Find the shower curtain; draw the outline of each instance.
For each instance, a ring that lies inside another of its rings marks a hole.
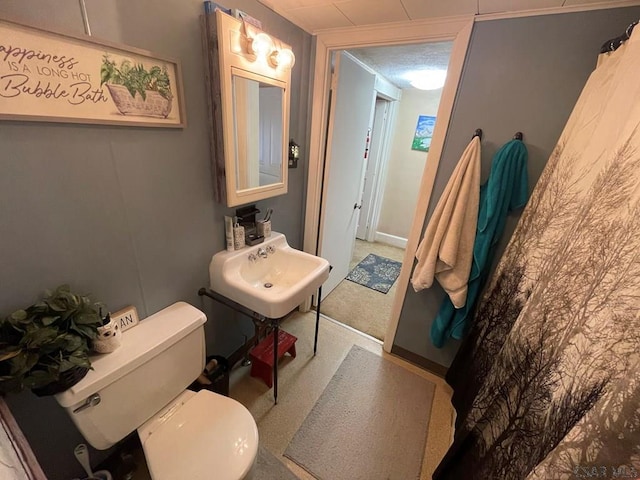
[[[583,478],[640,478],[640,80],[640,30],[618,50],[606,55],[588,81],[534,191],[500,263],[478,307],[471,329],[446,378],[454,389],[453,402],[457,412],[455,441],[435,473],[433,479],[540,480]]]

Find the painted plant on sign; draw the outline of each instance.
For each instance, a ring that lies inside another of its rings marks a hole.
[[[154,65],[148,71],[142,63],[134,64],[128,59],[122,59],[119,65],[106,54],[104,54],[100,73],[101,81],[101,87],[105,84],[119,112],[125,115],[137,115],[166,118],[172,109],[172,101],[171,85],[167,67]]]

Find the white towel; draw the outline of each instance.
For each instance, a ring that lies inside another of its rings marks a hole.
[[[411,281],[415,292],[431,287],[435,277],[448,294],[455,308],[461,308],[466,304],[467,285],[473,258],[473,249],[476,231],[479,202],[481,167],[481,149],[479,136],[475,136],[466,148],[453,173],[435,209],[416,253],[417,262]]]

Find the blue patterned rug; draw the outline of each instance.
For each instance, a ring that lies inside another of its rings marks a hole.
[[[400,273],[401,266],[401,262],[393,260],[373,254],[369,254],[347,275],[346,279],[369,288],[386,294],[390,289]]]

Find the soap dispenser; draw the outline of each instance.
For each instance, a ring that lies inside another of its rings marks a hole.
[[[234,249],[237,250],[241,249],[245,247],[245,228],[241,225],[240,225],[236,217],[236,221],[233,229],[234,245]]]

